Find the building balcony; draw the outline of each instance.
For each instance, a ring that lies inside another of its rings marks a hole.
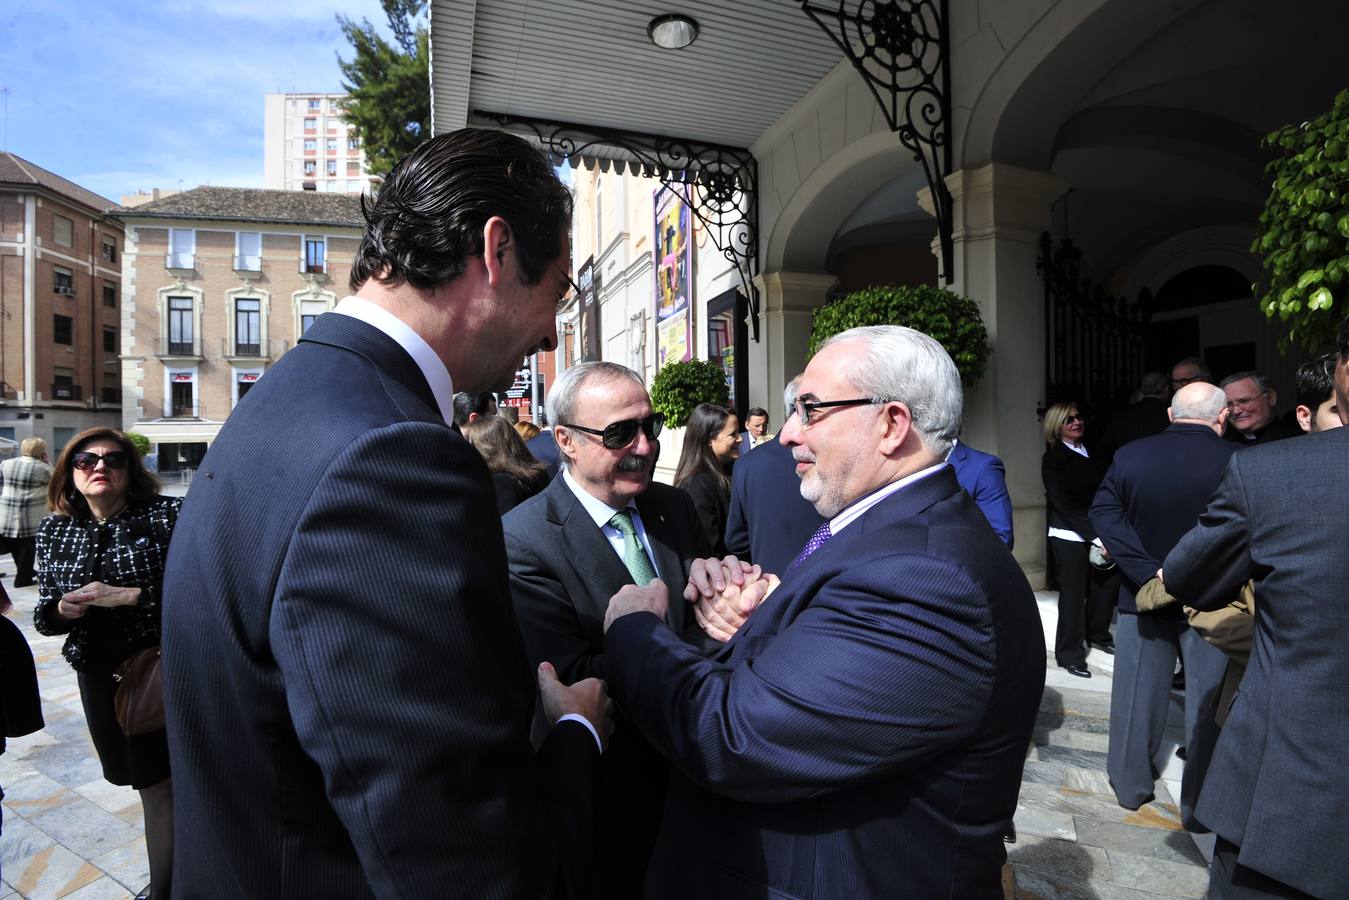
[[[165,267],[171,274],[195,274],[195,253],[179,253],[171,252],[166,255]]]
[[[171,404],[170,410],[168,418],[183,419],[196,419],[205,418],[206,414],[206,408],[204,403],[199,402],[188,404],[181,404],[175,403]]]
[[[260,255],[248,254],[235,254],[233,257],[233,271],[238,275],[259,274],[262,272],[262,258]]]
[[[298,272],[303,275],[311,276],[315,281],[328,281],[328,276],[327,267],[324,260],[301,257],[298,262]]]
[[[52,384],[50,397],[52,400],[72,402],[83,402],[82,386],[63,383]]]
[[[267,361],[283,354],[289,349],[289,342],[285,340],[258,341],[250,343],[246,342],[232,342],[228,340],[221,340],[221,356],[227,361],[234,364],[253,362]]]
[[[183,340],[161,339],[156,346],[156,357],[162,361],[199,361],[203,358],[200,340]]]

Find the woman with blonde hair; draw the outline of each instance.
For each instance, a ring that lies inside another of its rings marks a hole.
[[[1057,665],[1078,677],[1091,677],[1086,665],[1087,643],[1113,655],[1114,647],[1109,629],[1116,599],[1118,573],[1105,575],[1093,568],[1089,562],[1091,546],[1102,546],[1088,518],[1088,510],[1105,473],[1098,460],[1092,459],[1083,441],[1086,423],[1076,403],[1059,403],[1050,407],[1044,415],[1044,438],[1048,447],[1042,459],[1042,478],[1048,501],[1048,536],[1059,587],[1055,656]]]
[[[53,471],[48,462],[48,444],[43,438],[31,437],[22,441],[19,456],[0,463],[0,480],[4,481],[0,494],[0,546],[12,554],[16,568],[13,586],[18,588],[35,585],[34,568],[35,538],[40,524],[47,511],[47,490]]]

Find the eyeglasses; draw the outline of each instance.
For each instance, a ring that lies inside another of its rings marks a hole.
[[[1266,391],[1262,391],[1255,395],[1241,398],[1235,398],[1228,401],[1227,406],[1228,410],[1234,410],[1238,408],[1249,408],[1262,396],[1268,393],[1267,389]]]
[[[563,294],[558,300],[556,306],[556,311],[561,312],[569,304],[572,297],[580,295],[581,290],[565,269],[560,266],[554,261],[551,265],[562,275],[569,287],[568,291]]]
[[[819,409],[836,407],[866,405],[876,405],[889,402],[880,398],[860,398],[843,400],[823,401],[808,401],[798,398],[794,404],[794,410],[802,427],[809,427],[812,423],[812,417],[815,411]]]
[[[655,440],[662,430],[664,418],[662,413],[653,413],[642,419],[633,419],[614,422],[602,429],[595,429],[568,423],[560,423],[565,427],[575,429],[590,434],[600,436],[601,443],[606,449],[617,450],[626,448],[634,441],[640,429],[649,440]]]
[[[125,469],[128,465],[128,453],[119,450],[101,454],[85,451],[73,453],[71,457],[71,463],[77,470],[88,471],[96,468],[100,460],[104,462],[106,468],[113,469]]]

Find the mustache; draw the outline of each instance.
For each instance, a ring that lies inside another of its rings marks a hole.
[[[792,452],[793,459],[797,462],[807,462],[811,463],[815,462],[815,455],[802,447]]]
[[[629,454],[620,459],[617,465],[617,470],[622,473],[635,473],[643,471],[648,468],[650,461],[649,455],[633,454]]]

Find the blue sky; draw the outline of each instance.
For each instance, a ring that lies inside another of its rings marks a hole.
[[[368,19],[384,31],[384,15],[376,0],[0,0],[0,85],[9,88],[6,149],[113,200],[138,189],[192,187],[201,184],[262,187],[264,93],[276,91],[340,91],[337,52],[350,59],[351,52],[335,21],[335,13]]]

